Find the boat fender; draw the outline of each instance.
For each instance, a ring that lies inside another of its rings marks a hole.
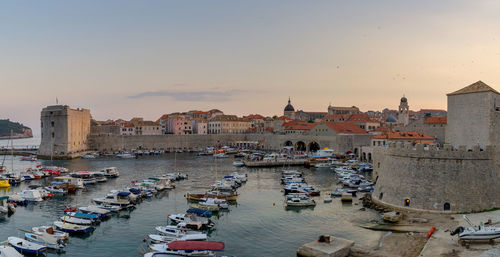
[[[453,231],[449,233],[451,234],[449,235],[453,236],[457,234],[462,233],[464,230],[465,229],[461,226],[460,226],[458,227]]]
[[[430,238],[435,231],[435,227],[433,227],[435,226],[431,227],[430,231],[428,232],[427,237]]]

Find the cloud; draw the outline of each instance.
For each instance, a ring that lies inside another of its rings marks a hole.
[[[171,98],[176,101],[192,102],[193,101],[204,101],[208,102],[215,101],[219,102],[224,101],[229,101],[235,96],[242,93],[247,92],[243,90],[231,90],[219,91],[215,90],[205,91],[179,91],[161,90],[159,91],[149,91],[140,93],[133,95],[127,97],[131,99],[136,99],[152,97],[162,97],[167,96]]]

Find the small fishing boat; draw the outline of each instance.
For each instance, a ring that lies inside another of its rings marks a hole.
[[[330,203],[334,200],[330,197],[325,197],[324,199],[324,203]]]
[[[17,193],[18,196],[25,199],[25,200],[35,202],[39,202],[43,201],[42,195],[41,194],[39,190],[24,190],[21,192]]]
[[[127,206],[131,204],[129,196],[132,193],[128,192],[118,192],[115,194],[113,193],[109,194],[104,198],[94,198],[93,201],[98,204],[105,204],[123,206]]]
[[[212,198],[223,199],[229,201],[236,201],[237,199],[238,194],[236,192],[231,194],[224,194],[220,192],[218,192],[213,193],[208,193],[202,194],[188,193],[186,194],[186,198],[188,198],[188,200],[199,201],[203,198]]]
[[[353,198],[352,194],[350,193],[345,192],[343,193],[342,193],[341,197],[341,201],[344,202],[352,202]]]
[[[331,196],[340,197],[341,197],[344,192],[347,192],[343,189],[338,188],[336,189],[335,190],[331,192]]]
[[[85,154],[81,156],[81,158],[86,159],[95,159],[96,157],[96,155],[88,153],[89,154]]]
[[[56,228],[62,231],[72,234],[84,234],[90,232],[92,227],[88,226],[77,225],[75,224],[67,223],[60,221],[56,221],[53,223]]]
[[[241,167],[245,165],[243,161],[234,161],[233,164],[233,166],[237,167]]]
[[[0,245],[0,257],[22,257],[25,255],[20,254],[16,249],[8,245]]]
[[[16,237],[8,237],[8,241],[10,245],[16,249],[18,251],[24,254],[30,254],[39,255],[44,253],[47,251],[47,247],[46,247],[42,245],[27,241],[27,240]]]
[[[200,216],[208,217],[212,215],[212,212],[202,209],[195,208],[191,208],[187,210],[186,213],[192,213],[196,214]]]
[[[229,205],[226,200],[222,199],[212,198],[202,198],[199,203],[199,205],[206,206],[217,206],[222,209],[228,209],[229,207]],[[203,209],[202,207],[201,209]]]
[[[178,225],[176,226],[169,225],[165,226],[157,226],[155,229],[161,234],[165,236],[172,237],[179,237],[183,235],[191,234],[195,234],[199,235],[200,234],[205,234],[206,236],[206,233],[199,231],[194,231],[183,227]]]
[[[112,212],[117,212],[125,208],[126,208],[130,207],[128,206],[123,207],[115,205],[99,204],[101,205],[94,205],[98,208],[104,209]]]
[[[465,214],[463,217],[470,226],[465,228],[461,226],[456,228],[454,231],[450,232],[450,235],[454,235],[457,234],[460,240],[481,241],[487,241],[495,239],[500,238],[500,228],[492,226],[485,226],[482,222],[478,225],[474,225],[467,217]]]
[[[77,218],[90,220],[94,221],[94,222],[99,220],[100,219],[100,215],[96,214],[92,214],[80,212],[67,212],[66,215],[72,217]]]
[[[29,156],[21,156],[20,159],[22,161],[38,161],[38,157],[37,159],[36,155],[33,155]]]
[[[44,189],[55,195],[57,195],[62,196],[67,194],[67,190],[66,190],[62,188],[57,188],[57,186],[53,186],[55,185],[51,186],[44,187]]]
[[[311,207],[316,205],[316,202],[312,199],[305,199],[297,198],[293,198],[289,200],[286,200],[286,206],[289,207]]]
[[[150,240],[154,243],[169,243],[173,241],[206,241],[208,238],[207,234],[199,233],[197,234],[182,234],[178,236],[174,236],[156,235],[152,235],[152,234],[148,236]]]
[[[186,228],[197,229],[197,230],[204,229],[209,229],[213,227],[214,225],[213,221],[211,219],[195,216],[197,215],[189,214],[169,214],[168,217],[173,223],[183,224]]]
[[[117,178],[119,175],[119,173],[116,167],[110,167],[106,168],[100,171],[107,177],[110,178]]]
[[[100,215],[102,217],[111,215],[111,211],[98,207],[94,205],[90,205],[86,207],[79,207],[78,210],[85,213],[92,213]]]
[[[77,225],[90,226],[93,224],[93,220],[78,218],[66,215],[59,218],[60,220],[66,223],[76,224]]]
[[[69,235],[68,233],[62,231],[56,230],[55,230],[53,226],[40,226],[38,227],[32,227],[32,231],[36,234],[41,235],[45,235],[53,237],[53,238],[63,240],[63,241],[68,239]]]
[[[200,202],[199,204],[192,204],[191,203],[190,208],[202,209],[213,212],[218,212],[220,208],[218,205],[208,205],[207,203],[203,204],[204,202]]]
[[[32,242],[45,246],[50,249],[58,250],[62,250],[65,246],[65,245],[62,240],[55,239],[54,237],[47,236],[43,234],[39,235],[34,233],[25,233],[25,239]]]
[[[14,195],[10,195],[8,201],[8,203],[15,203],[17,205],[21,205],[23,206],[27,204],[28,202],[27,200],[23,198],[16,194]]]

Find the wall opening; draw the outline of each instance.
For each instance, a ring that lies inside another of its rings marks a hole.
[[[405,199],[404,204],[405,207],[409,207],[410,205],[410,199]]]
[[[309,151],[311,152],[315,152],[319,150],[320,150],[320,148],[319,144],[313,141],[313,143],[312,141],[309,145]]]
[[[379,195],[379,200],[382,200],[383,196],[383,192],[382,191]]]
[[[446,202],[445,204],[444,202],[444,211],[450,211],[451,208],[450,203]]]
[[[285,144],[285,146],[293,146],[293,145],[292,141],[286,141]]]
[[[308,150],[306,148],[306,144],[304,142],[300,141],[296,143],[295,148],[298,151],[304,151]]]

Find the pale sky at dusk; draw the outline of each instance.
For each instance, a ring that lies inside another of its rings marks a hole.
[[[0,116],[24,123],[39,133],[39,114],[44,106],[54,104],[57,96],[59,103],[77,107],[90,108],[94,118],[101,120],[140,116],[154,120],[164,113],[197,109],[208,110],[216,107],[227,113],[242,115],[257,113],[265,115],[281,115],[290,95],[294,108],[310,111],[325,111],[329,103],[338,106],[359,106],[363,111],[387,108],[396,109],[403,94],[408,98],[411,109],[430,108],[446,108],[446,94],[481,80],[500,91],[500,2],[495,1],[194,1],[3,1],[0,6],[0,83],[1,89]]]

